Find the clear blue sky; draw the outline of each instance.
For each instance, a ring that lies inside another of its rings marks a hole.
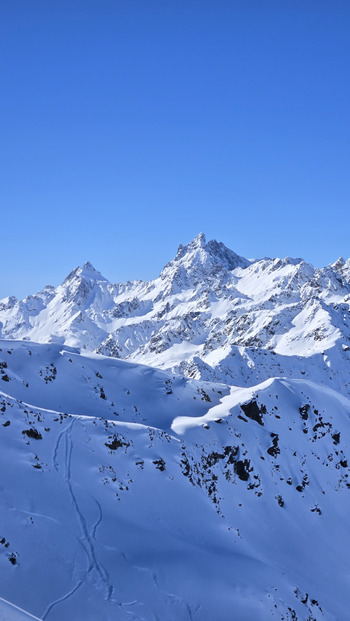
[[[155,277],[175,253],[179,242],[186,243],[200,231],[221,241],[243,256],[301,256],[319,266],[350,255],[350,174],[350,5],[349,0],[56,0],[2,0],[0,13],[1,83],[0,114],[1,123],[0,202],[2,260],[0,276],[0,297],[33,293],[47,283],[58,284],[72,268],[89,260],[112,281]]]

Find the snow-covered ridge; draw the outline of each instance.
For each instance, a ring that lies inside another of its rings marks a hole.
[[[50,287],[21,301],[11,297],[0,301],[0,335],[4,338],[27,339],[38,342],[55,342],[127,360],[140,362],[193,377],[249,386],[271,376],[305,377],[331,385],[343,386],[349,391],[347,370],[350,342],[350,260],[339,259],[330,266],[318,269],[298,258],[246,260],[215,240],[207,242],[202,233],[185,246],[180,245],[175,258],[166,265],[157,279],[148,282],[138,281],[112,285],[88,262],[72,271],[59,287]]]
[[[0,340],[0,598],[0,617],[12,621],[28,618],[29,613],[45,621],[73,619],[112,621],[172,619],[179,621],[232,621],[232,610],[239,621],[307,621],[348,621],[349,529],[350,400],[332,389],[306,380],[274,378],[246,388],[185,378],[158,369],[89,353],[55,343],[47,344]]]

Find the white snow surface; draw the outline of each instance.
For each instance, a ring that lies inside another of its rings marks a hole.
[[[199,621],[348,620],[349,564],[350,461],[349,336],[350,263],[341,259],[320,271],[299,259],[246,260],[201,234],[180,250],[155,281],[111,285],[89,262],[74,270],[58,288],[49,287],[21,301],[8,297],[0,303],[1,334],[0,347],[0,619],[85,620]]]

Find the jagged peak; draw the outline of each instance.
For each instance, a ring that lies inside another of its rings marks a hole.
[[[247,267],[250,263],[250,261],[240,256],[231,250],[222,243],[214,239],[213,239],[206,243],[206,235],[202,231],[190,242],[185,245],[180,244],[176,255],[174,261],[171,261],[166,267],[174,264],[172,263],[181,261],[182,259],[190,261],[196,257],[200,257],[200,262],[204,264],[207,262],[222,265],[225,269],[230,270],[234,269],[237,267]]]
[[[83,264],[82,269],[87,270],[94,272],[100,273],[96,269],[92,264],[91,262],[87,261]]]
[[[342,268],[343,268],[346,263],[345,259],[343,257],[339,257],[335,262],[330,265],[330,267],[331,267],[338,270]]]
[[[66,278],[63,283],[64,284],[72,280],[77,277],[92,281],[107,281],[107,279],[93,266],[91,262],[87,261],[81,266],[79,266],[70,272],[70,273]]]
[[[19,301],[15,296],[8,296],[0,300],[0,309],[3,310],[9,310],[13,308]]]
[[[206,238],[204,233],[199,233],[193,240],[185,245],[181,244],[182,243],[179,244],[177,253],[175,257],[175,260],[181,259],[182,257],[190,251],[192,251],[199,248],[204,248],[206,243]]]
[[[206,243],[206,237],[204,233],[202,232],[200,232],[190,243],[191,245],[200,247],[204,247]]]

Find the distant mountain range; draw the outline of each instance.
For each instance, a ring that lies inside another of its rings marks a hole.
[[[180,245],[175,258],[166,265],[157,279],[148,282],[138,281],[112,285],[89,263],[74,269],[59,287],[46,286],[44,290],[21,301],[11,297],[0,301],[0,335],[4,338],[31,340],[37,342],[55,342],[106,355],[159,367],[194,378],[247,385],[275,376],[309,378],[349,392],[350,388],[347,366],[350,358],[350,260],[339,259],[332,265],[318,269],[300,259],[274,259],[246,260],[215,240],[207,242],[202,233],[186,246]]]

